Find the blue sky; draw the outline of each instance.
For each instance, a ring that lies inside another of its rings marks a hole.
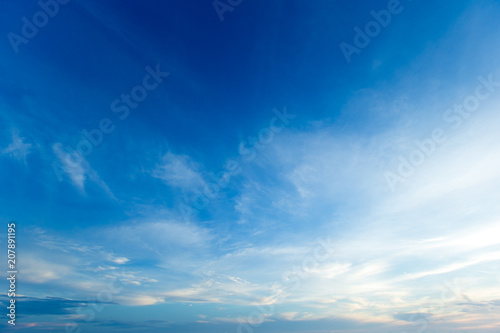
[[[500,36],[500,5],[495,1],[258,1],[40,1],[6,2],[0,14],[0,57],[0,203],[5,229],[1,231],[0,246],[6,246],[8,222],[16,220],[18,245],[17,326],[0,323],[6,332],[304,332],[498,332],[500,328],[500,230],[499,217],[500,158],[496,152],[500,139]],[[7,305],[6,282],[0,296],[2,307]],[[346,56],[341,44],[358,50]],[[7,271],[6,258],[0,264],[2,273]]]

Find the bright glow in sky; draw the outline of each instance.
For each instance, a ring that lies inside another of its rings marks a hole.
[[[44,0],[3,2],[0,19],[0,161],[1,251],[7,252],[7,223],[17,222],[17,319],[14,328],[3,313],[0,330],[7,332],[206,332],[251,333],[500,332],[500,135],[500,5],[496,0],[436,1],[305,1],[285,0],[147,1]],[[7,314],[7,282],[0,291],[1,308]],[[7,256],[0,261],[3,281],[7,270]]]

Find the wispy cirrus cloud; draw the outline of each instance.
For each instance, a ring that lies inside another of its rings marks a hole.
[[[160,161],[151,173],[152,176],[161,179],[168,185],[181,188],[185,190],[192,190],[197,187],[203,186],[204,182],[203,178],[195,162],[187,155],[177,155],[171,152],[169,152],[162,156]]]
[[[31,143],[25,143],[26,138],[20,137],[18,130],[13,130],[11,137],[11,142],[6,148],[2,149],[2,153],[11,157],[15,159],[23,161],[26,165],[26,159],[27,155],[31,153],[33,146]]]
[[[85,183],[92,182],[96,184],[113,199],[115,198],[113,194],[105,182],[101,179],[96,171],[92,169],[89,163],[82,155],[75,151],[69,152],[64,151],[61,143],[55,143],[52,147],[53,151],[57,158],[60,164],[54,163],[52,164],[53,170],[61,180],[65,173],[71,180],[74,186],[83,194],[85,193]]]

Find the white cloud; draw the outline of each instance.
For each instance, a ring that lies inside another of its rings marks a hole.
[[[163,297],[157,297],[145,295],[133,295],[129,296],[119,295],[115,297],[114,298],[115,301],[121,304],[132,306],[143,306],[152,305],[165,302]]]
[[[128,262],[130,260],[124,257],[116,257],[118,258],[110,257],[112,258],[108,259],[117,264],[124,264]]]
[[[169,185],[185,189],[192,189],[204,185],[204,181],[202,176],[197,170],[196,164],[192,161],[190,157],[185,155],[176,155],[170,152],[169,152],[163,156],[162,155],[161,161],[152,172],[152,176],[161,179]]]
[[[15,129],[12,133],[12,141],[7,147],[2,150],[2,153],[10,156],[15,159],[22,160],[26,165],[26,156],[30,153],[32,148],[32,144],[25,143],[25,138],[20,137],[18,131]]]
[[[85,193],[85,185],[87,181],[91,181],[96,184],[112,198],[115,199],[113,194],[107,185],[99,176],[96,171],[91,168],[87,160],[81,155],[75,151],[69,153],[64,151],[61,143],[55,143],[52,148],[62,166],[54,167],[54,172],[60,177],[62,177],[62,173],[66,173],[71,180],[74,186],[78,188],[81,193]]]
[[[208,229],[196,225],[192,223],[183,222],[179,222],[172,220],[159,220],[155,221],[138,221],[135,223],[129,223],[109,228],[104,231],[107,237],[120,241],[124,240],[130,246],[138,246],[142,247],[146,245],[151,250],[159,251],[160,254],[168,255],[165,250],[173,247],[190,248],[205,248],[214,237]]]
[[[42,284],[50,281],[61,280],[65,279],[74,272],[74,270],[71,265],[63,264],[58,262],[46,260],[35,254],[31,253],[27,253],[23,255],[23,261],[22,270],[23,280],[37,284]]]
[[[299,248],[307,243],[306,238],[317,233],[335,234],[336,249],[330,260],[309,270],[309,276],[302,280],[299,288],[289,294],[283,302],[300,307],[320,303],[329,304],[330,314],[343,314],[346,300],[350,302],[351,317],[376,319],[382,322],[395,322],[387,313],[419,308],[424,301],[439,302],[441,290],[447,281],[458,277],[466,280],[465,289],[473,285],[472,277],[492,273],[500,261],[497,251],[500,213],[498,206],[500,179],[500,160],[491,149],[500,145],[500,137],[497,126],[499,118],[491,111],[485,112],[459,130],[449,133],[449,140],[419,167],[395,193],[391,192],[383,177],[384,172],[398,156],[414,148],[411,144],[391,147],[396,136],[402,136],[402,142],[425,138],[427,130],[415,129],[407,139],[403,133],[383,134],[367,139],[359,139],[340,135],[332,129],[298,133],[284,132],[245,174],[248,178],[237,199],[235,209],[246,222],[251,218],[258,222],[269,217],[269,211],[281,209],[286,229],[290,223],[288,215],[308,225],[314,221],[314,229],[305,227],[301,241],[293,244]],[[261,286],[272,282],[266,272],[290,270],[286,254],[275,249],[268,243],[233,252],[213,263],[220,267],[233,267],[225,272],[248,278],[252,256],[261,257],[261,276],[249,280]],[[321,220],[311,219],[311,212],[327,207],[350,207],[336,215],[323,215]],[[484,290],[476,294],[482,297],[494,294],[495,283],[492,279],[485,279]],[[259,170],[265,170],[267,179],[288,179],[279,186],[259,180]],[[301,249],[295,259],[298,266],[307,250]],[[223,263],[232,263],[231,258],[237,258],[245,264],[231,266]],[[443,313],[450,313],[455,305],[447,304],[442,308]],[[291,183],[296,191],[283,191]],[[281,239],[278,231],[275,240]]]

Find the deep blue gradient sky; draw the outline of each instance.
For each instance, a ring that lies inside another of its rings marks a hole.
[[[27,1],[4,2],[0,16],[0,181],[0,207],[5,230],[0,231],[0,246],[6,246],[6,223],[16,220],[18,232],[18,320],[15,329],[2,320],[0,329],[15,332],[80,330],[92,332],[239,332],[370,332],[416,332],[423,328],[433,332],[498,332],[500,324],[499,171],[500,36],[500,5],[494,0],[466,1],[303,1],[200,1],[40,1],[59,8],[28,37],[24,25],[44,12],[39,2]],[[392,6],[399,8],[387,24],[346,60],[341,43],[356,47],[355,32]],[[6,306],[6,283],[0,301]],[[6,272],[6,260],[1,260],[1,271]],[[265,322],[255,324],[255,313]]]

